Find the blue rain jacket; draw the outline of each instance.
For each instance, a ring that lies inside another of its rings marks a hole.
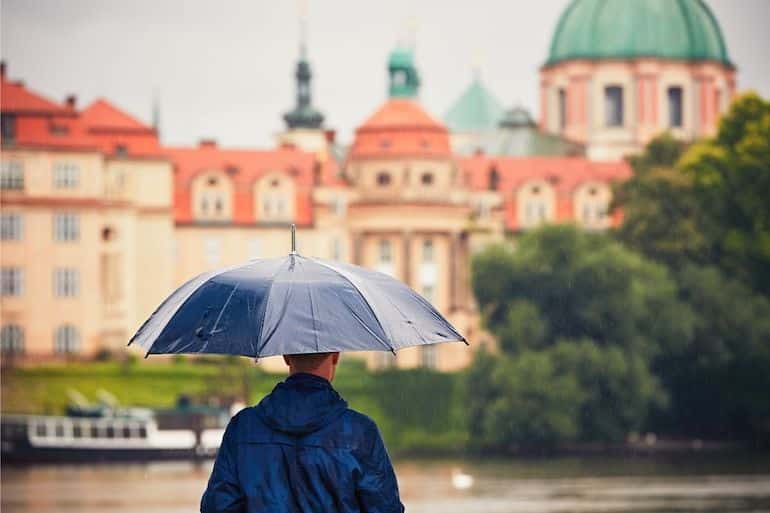
[[[348,408],[347,404],[325,379],[311,374],[297,373],[281,383],[255,407],[246,408],[233,417],[226,430],[208,484],[201,501],[201,513],[239,512],[262,513],[400,513],[405,510],[400,501],[396,477],[376,424],[368,417]]]

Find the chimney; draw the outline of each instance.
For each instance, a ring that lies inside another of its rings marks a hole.
[[[209,138],[204,138],[199,141],[199,147],[202,148],[215,148],[217,147],[217,143],[215,139]]]
[[[76,107],[76,103],[77,99],[76,95],[68,95],[65,100],[66,106],[71,109],[74,110]]]
[[[0,61],[0,77],[5,78],[6,74],[6,62],[4,61]]]

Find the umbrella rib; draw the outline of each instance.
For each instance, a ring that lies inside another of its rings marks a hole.
[[[260,327],[258,332],[259,338],[257,341],[257,346],[255,349],[255,358],[259,360],[261,350],[264,348],[272,334],[262,343],[262,338],[267,310],[267,306],[270,299],[270,295],[272,291],[273,284],[277,276],[281,271],[282,267],[280,265],[271,278],[269,282],[269,286],[267,292],[265,296],[265,311],[260,322]]]
[[[363,300],[366,305],[369,309],[382,332],[388,339],[389,337],[388,332],[386,331],[373,307],[366,296],[344,272],[320,260],[314,258],[306,257],[316,263],[329,269],[336,273],[346,281],[356,290]],[[380,341],[378,336],[376,337],[387,349],[395,354],[395,349],[390,340]]]

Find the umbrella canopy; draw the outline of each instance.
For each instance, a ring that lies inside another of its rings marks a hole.
[[[242,355],[256,358],[287,354],[368,350],[395,351],[404,347],[454,341],[466,342],[463,336],[427,301],[403,283],[383,274],[352,265],[305,257],[293,252],[284,258],[253,260],[243,264],[203,274],[188,281],[169,296],[142,326],[130,341],[143,347],[147,354],[207,353]]]

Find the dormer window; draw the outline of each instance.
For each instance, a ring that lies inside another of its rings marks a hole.
[[[377,184],[382,187],[390,185],[391,181],[391,177],[389,173],[385,172],[380,172],[377,176]]]
[[[207,183],[210,186],[215,186],[218,184],[218,180],[217,177],[213,176],[212,176],[208,178]]]

